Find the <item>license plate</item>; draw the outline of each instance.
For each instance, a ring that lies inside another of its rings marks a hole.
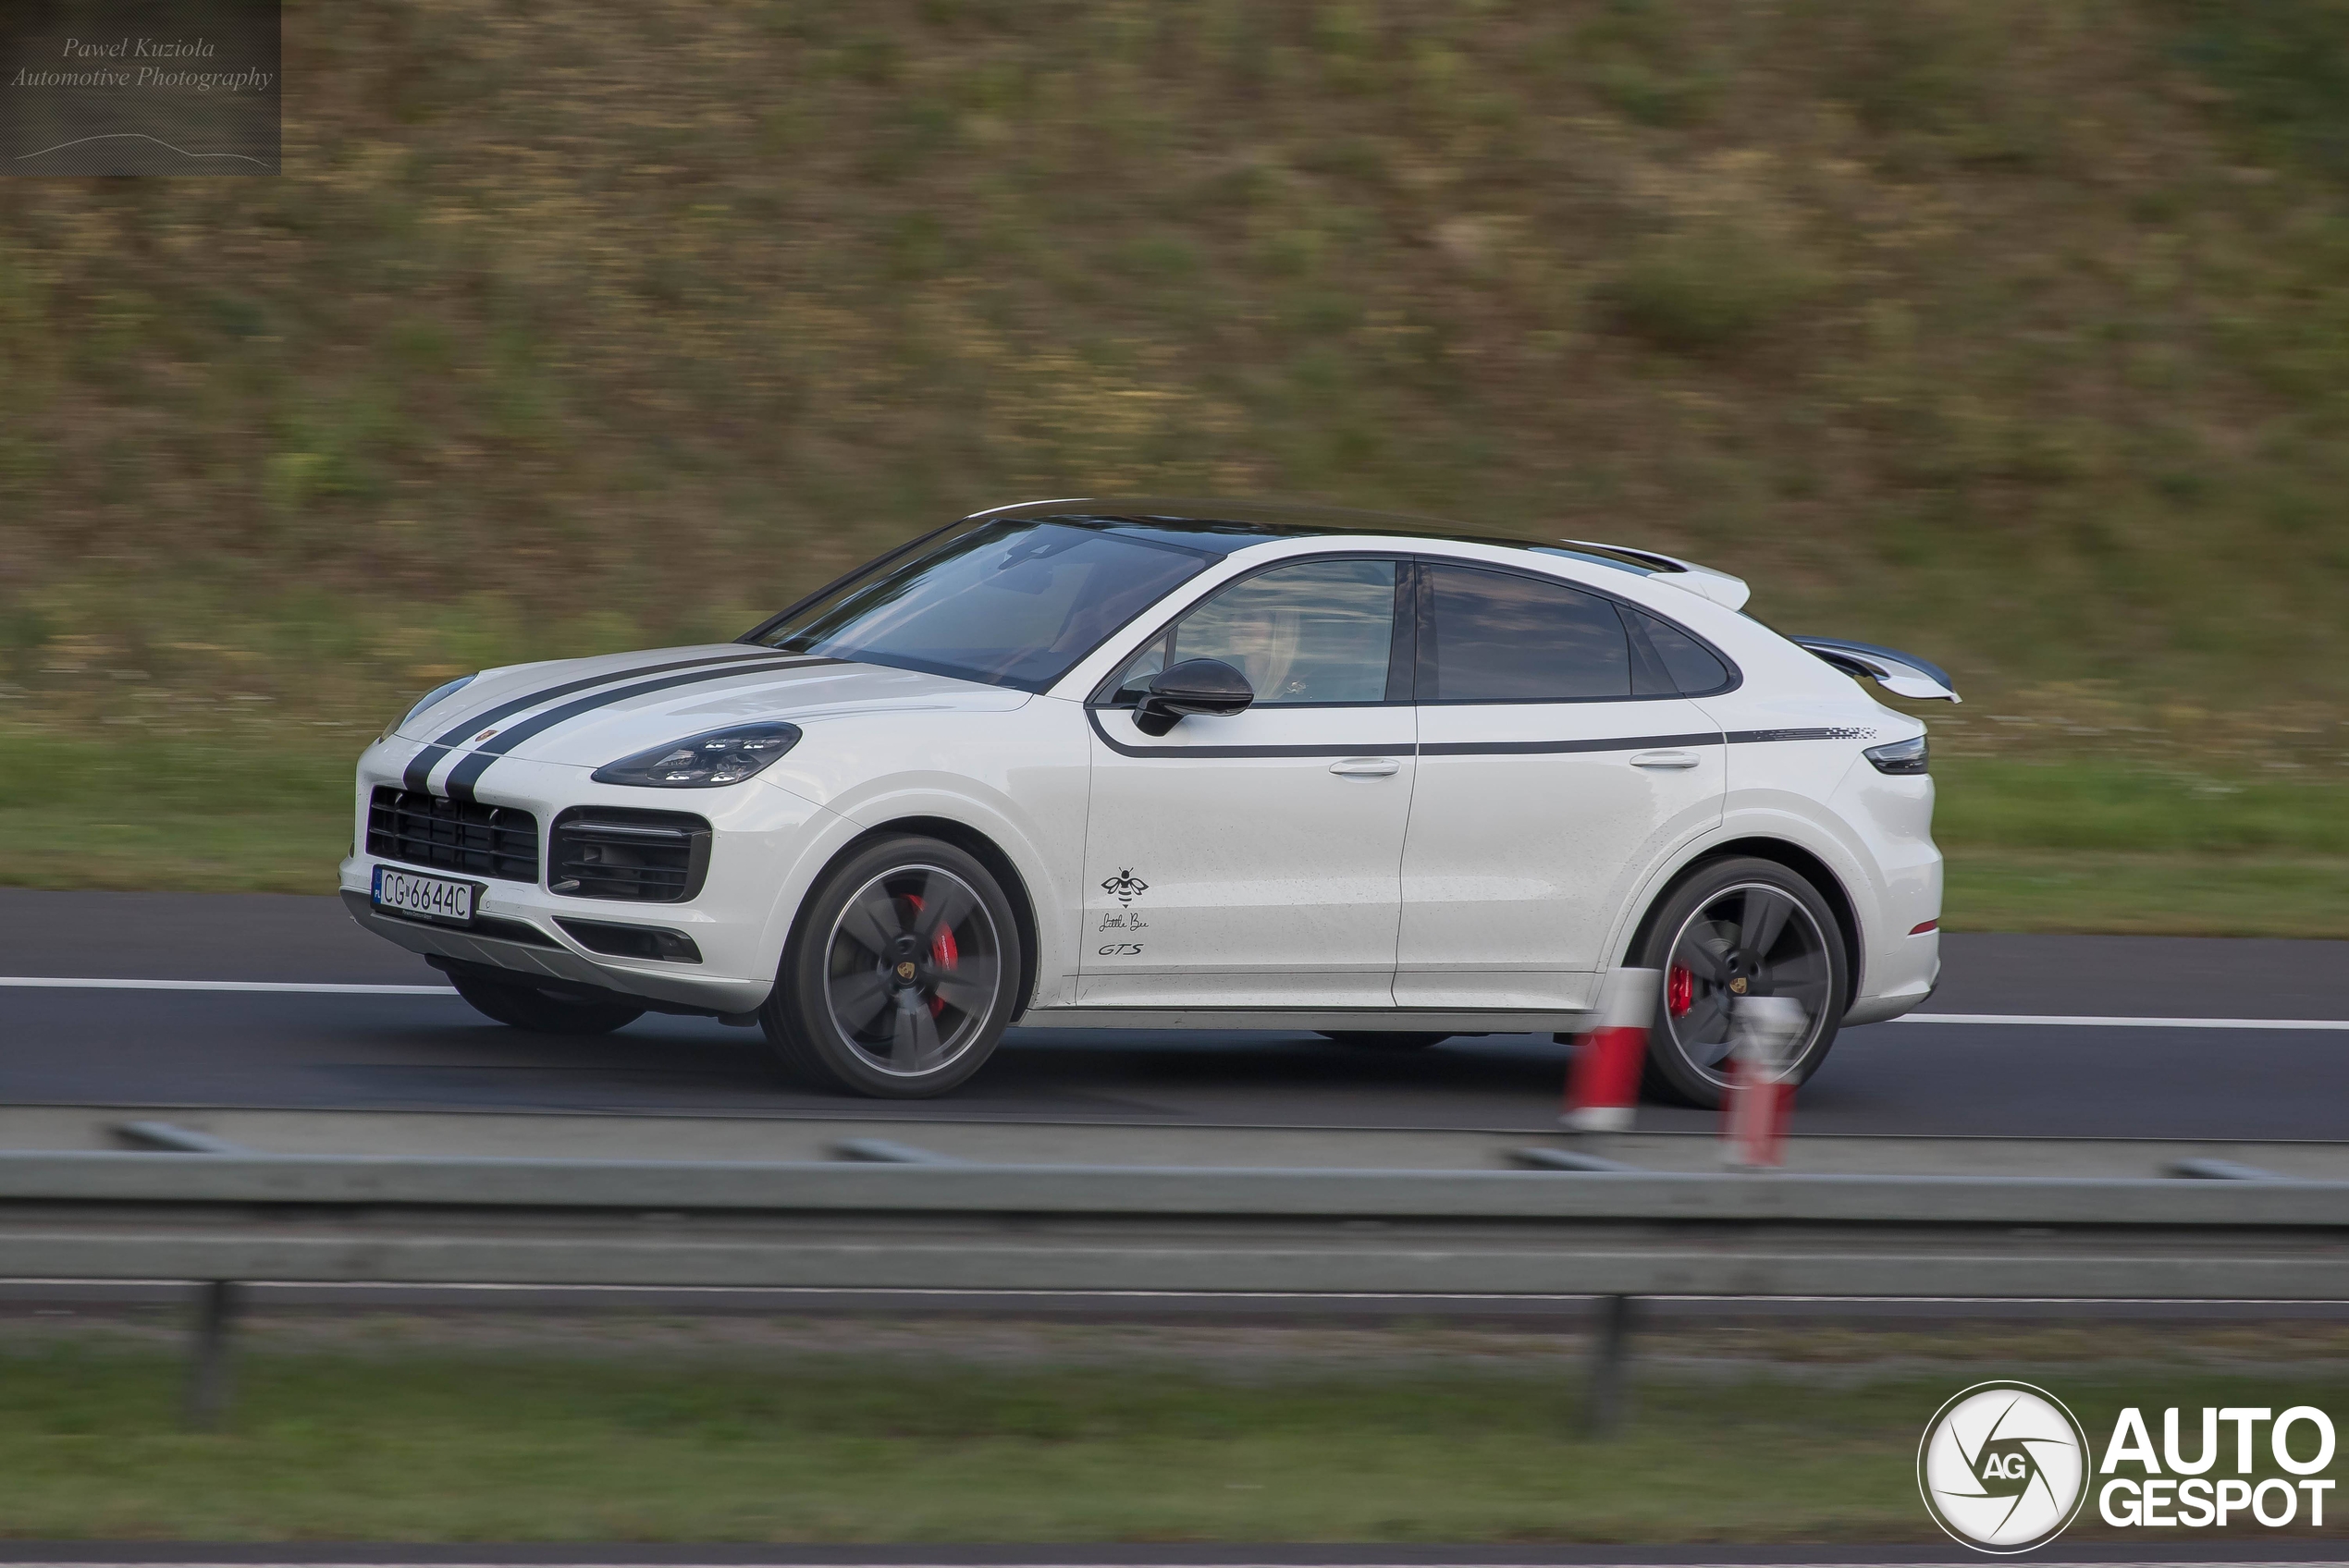
[[[473,916],[474,885],[375,866],[371,899],[375,907],[401,913],[455,925],[470,925]]]

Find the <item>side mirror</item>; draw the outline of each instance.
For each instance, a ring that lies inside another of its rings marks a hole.
[[[1182,717],[1193,714],[1224,716],[1238,714],[1253,704],[1254,692],[1244,673],[1227,663],[1211,658],[1191,658],[1155,674],[1135,712],[1135,727],[1148,736],[1165,735]]]

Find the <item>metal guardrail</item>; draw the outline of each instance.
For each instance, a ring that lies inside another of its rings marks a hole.
[[[2349,1299],[2349,1183],[1584,1172],[1229,1170],[842,1163],[805,1164],[95,1153],[0,1154],[0,1277],[778,1287],[1525,1293]]]
[[[0,1277],[209,1281],[192,1411],[218,1410],[232,1281],[1075,1291],[1646,1295],[2349,1299],[2349,1182],[1674,1174],[1575,1170],[1432,1171],[1099,1168],[879,1162],[793,1164],[101,1153],[0,1154]],[[1597,1383],[1619,1382],[1621,1301],[1609,1305]]]

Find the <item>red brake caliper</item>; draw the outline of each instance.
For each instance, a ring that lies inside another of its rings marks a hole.
[[[1669,969],[1666,981],[1666,1000],[1668,1013],[1675,1018],[1684,1016],[1691,1008],[1693,998],[1693,984],[1691,971],[1684,966],[1674,965]]]
[[[933,960],[940,968],[952,969],[957,966],[959,953],[958,945],[951,928],[941,925],[934,937],[931,952]],[[945,1005],[941,998],[933,997],[929,1003],[934,1018],[942,1013]],[[919,895],[905,895],[917,915],[923,906]]]

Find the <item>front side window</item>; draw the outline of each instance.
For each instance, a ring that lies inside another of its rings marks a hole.
[[[1201,657],[1219,659],[1242,670],[1253,689],[1257,706],[1378,703],[1386,701],[1395,636],[1397,563],[1393,560],[1347,558],[1309,561],[1266,570],[1224,587],[1190,611],[1132,660],[1118,680],[1116,702],[1137,701],[1151,675],[1173,664]]]
[[[852,582],[756,638],[764,645],[1034,691],[1047,688],[1112,633],[1217,558],[1219,554],[1060,520],[1002,519],[984,522],[911,558]]]
[[[1417,696],[1421,703],[1554,702],[1628,697],[1632,694],[1630,650],[1627,632],[1612,601],[1556,582],[1462,567],[1424,563]]]

